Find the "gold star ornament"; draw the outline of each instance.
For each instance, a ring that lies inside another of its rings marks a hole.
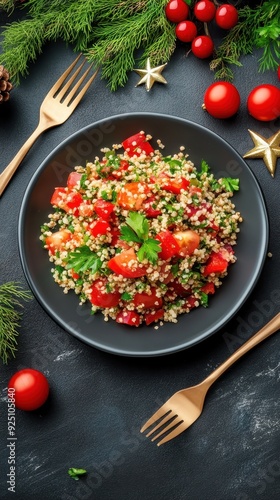
[[[252,131],[248,130],[255,145],[255,147],[247,152],[242,158],[262,158],[266,166],[272,177],[274,177],[276,166],[277,160],[280,156],[280,130],[268,139],[264,138],[263,136]]]
[[[162,84],[167,84],[167,82],[163,76],[161,74],[167,63],[164,64],[156,67],[155,68],[151,68],[150,63],[150,58],[148,58],[147,61],[146,65],[146,69],[134,69],[135,72],[141,76],[141,80],[137,83],[136,87],[145,83],[146,91],[150,91],[155,82],[164,83]]]

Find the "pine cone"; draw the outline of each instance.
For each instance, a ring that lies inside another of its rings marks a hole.
[[[0,104],[10,99],[10,91],[11,91],[13,87],[10,81],[9,80],[10,76],[9,73],[3,65],[0,65]]]

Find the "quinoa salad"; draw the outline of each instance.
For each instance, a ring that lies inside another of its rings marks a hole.
[[[52,264],[51,272],[54,280],[66,294],[70,292],[78,295],[80,304],[90,303],[92,315],[101,310],[105,321],[113,320],[122,324],[137,327],[142,324],[158,327],[166,322],[177,322],[181,314],[189,313],[193,308],[211,306],[212,297],[228,275],[230,266],[236,262],[235,247],[242,218],[232,201],[232,197],[239,188],[239,180],[227,177],[216,179],[206,161],[202,160],[200,166],[195,166],[188,157],[183,146],[173,155],[164,156],[164,147],[159,139],[155,150],[150,143],[151,137],[141,131],[122,142],[101,150],[100,155],[82,166],[78,166],[69,174],[66,186],[56,187],[50,201],[53,210],[41,228],[40,238]]]

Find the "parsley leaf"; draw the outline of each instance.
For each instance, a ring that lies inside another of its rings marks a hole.
[[[144,241],[144,242],[137,253],[140,262],[144,260],[146,258],[154,265],[157,261],[158,257],[158,253],[161,251],[161,247],[158,241],[150,238]]]
[[[145,239],[148,237],[149,227],[147,219],[141,214],[137,212],[130,212],[128,217],[126,219],[126,224],[132,228],[140,239]]]
[[[100,259],[96,253],[92,252],[88,246],[84,245],[85,246],[77,247],[74,251],[69,253],[68,259],[64,259],[67,261],[66,269],[73,269],[77,273],[84,272],[88,270],[92,272],[92,273],[96,273],[101,267],[102,263]]]
[[[129,242],[133,241],[142,244],[140,248],[137,253],[137,257],[141,263],[145,258],[149,260],[152,264],[155,264],[158,258],[158,254],[161,250],[161,247],[158,241],[149,237],[149,224],[147,219],[141,214],[137,212],[130,212],[128,216],[125,221],[127,225],[121,226],[121,239]]]
[[[125,301],[128,301],[132,299],[132,295],[127,292],[125,292],[121,295],[121,299]]]
[[[239,189],[239,179],[236,179],[228,177],[229,178],[222,178],[221,181],[222,186],[228,191],[231,192],[240,190]]]

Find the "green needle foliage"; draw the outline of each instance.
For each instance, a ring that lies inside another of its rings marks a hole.
[[[243,66],[240,62],[241,56],[247,55],[252,53],[254,48],[262,48],[262,54],[259,60],[259,70],[261,71],[277,69],[280,58],[280,4],[279,0],[268,0],[261,3],[254,8],[246,7],[239,9],[239,21],[237,25],[229,31],[216,51],[215,59],[210,63],[210,67],[215,73],[215,78],[233,80],[233,72],[229,65]]]
[[[21,76],[27,76],[30,63],[35,61],[47,42],[61,39],[73,46],[75,52],[83,52],[88,59],[98,65],[102,65],[102,77],[108,80],[112,92],[120,86],[124,86],[127,80],[127,73],[135,67],[136,51],[141,48],[143,53],[137,64],[142,64],[149,56],[152,64],[163,63],[170,59],[176,45],[175,28],[166,19],[164,8],[167,0],[48,0],[28,0],[19,7],[28,11],[26,18],[11,23],[4,27],[2,46],[3,51],[2,62],[9,70],[14,85],[19,85]]]
[[[8,70],[14,85],[19,85],[21,77],[26,77],[31,63],[36,61],[46,43],[60,39],[72,46],[75,52],[82,52],[94,65],[102,67],[102,78],[106,79],[111,90],[124,86],[128,78],[128,73],[137,67],[144,67],[148,56],[153,67],[169,61],[176,47],[175,24],[168,21],[165,14],[166,0],[27,0],[23,3],[12,0],[0,0],[0,7],[10,12],[16,7],[24,11],[26,15],[21,20],[12,22],[3,28],[2,51],[2,62]],[[255,47],[263,50],[259,63],[259,71],[277,68],[280,56],[280,0],[260,0],[256,7],[252,8],[246,5],[239,9],[239,22],[234,28],[228,31],[217,48],[209,67],[215,72],[215,79],[233,79],[232,65],[241,66],[240,57],[251,53]],[[185,0],[192,8],[198,0]],[[211,22],[208,29],[211,33]]]
[[[22,300],[26,301],[32,298],[31,292],[23,290],[19,283],[13,282],[8,282],[0,285],[0,357],[5,365],[11,356],[15,357],[15,353],[17,349],[17,344],[18,330],[20,326],[20,321],[23,313],[18,308],[23,307],[21,302]]]

